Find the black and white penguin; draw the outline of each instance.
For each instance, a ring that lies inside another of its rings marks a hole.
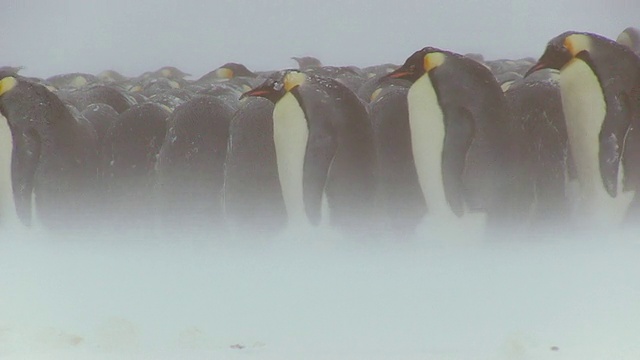
[[[273,130],[279,178],[290,225],[320,224],[322,217],[322,202],[325,195],[328,203],[330,224],[344,230],[363,231],[371,219],[375,182],[375,153],[372,130],[366,109],[356,95],[346,87],[335,80],[304,73],[297,70],[285,70],[281,75],[267,80],[262,85],[242,95],[265,97],[275,103],[273,114]]]
[[[509,135],[509,116],[507,104],[502,91],[489,69],[483,65],[461,55],[431,47],[427,47],[412,54],[399,69],[388,75],[388,78],[401,78],[413,82],[407,96],[408,103],[412,150],[420,184],[428,209],[427,224],[441,227],[448,223],[452,228],[457,226],[465,214],[472,212],[486,212],[488,224],[493,231],[512,222],[508,203],[514,160]],[[474,226],[482,226],[483,218],[474,216]]]
[[[569,31],[561,34],[549,42],[543,55],[526,75],[545,68],[560,69],[560,86],[562,102],[570,148],[579,184],[579,214],[585,224],[608,227],[621,224],[627,214],[640,180],[639,140],[633,131],[640,126],[640,58],[627,47],[604,37],[590,33]]]
[[[273,133],[273,116],[274,104],[266,99],[258,97],[247,97],[240,101],[239,108],[234,114],[230,122],[228,146],[225,163],[224,201],[225,215],[229,228],[236,233],[255,235],[270,236],[282,231],[286,224],[287,216],[279,180]]]
[[[212,96],[198,96],[176,108],[169,119],[167,133],[158,157],[156,168],[158,176],[157,187],[162,223],[172,228],[183,228],[187,226],[203,228],[215,224],[222,225],[224,218],[223,207],[224,164],[226,156],[230,121],[233,114],[233,108],[220,99]]]
[[[376,213],[380,226],[380,230],[402,236],[413,233],[426,213],[426,204],[420,188],[412,151],[407,100],[407,95],[410,83],[402,81],[404,86],[388,84],[374,91],[370,96],[369,112],[374,134],[378,162],[376,194]]]
[[[69,230],[84,226],[90,226],[97,175],[97,153],[94,133],[88,122],[81,122],[73,116],[63,102],[43,85],[33,83],[18,76],[0,74],[0,112],[8,124],[3,123],[2,141],[5,152],[2,157],[3,161],[2,199],[12,198],[18,215],[23,224],[29,226],[34,222],[52,230]],[[10,172],[6,163],[8,149],[12,149],[11,156]],[[12,197],[5,193],[9,188],[7,175],[11,178]],[[11,130],[8,135],[6,126]]]

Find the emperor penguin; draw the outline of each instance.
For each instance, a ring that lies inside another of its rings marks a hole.
[[[4,204],[9,197],[13,200],[17,215],[24,225],[29,226],[35,223],[51,230],[69,230],[77,226],[88,225],[87,221],[91,220],[93,197],[97,179],[97,147],[93,130],[89,123],[76,118],[59,98],[44,86],[27,80],[17,75],[0,74],[0,113],[6,120],[2,127],[3,140],[2,171],[3,211],[8,211]],[[10,166],[6,164],[8,148],[12,150]],[[11,195],[6,193],[10,187],[12,191]],[[7,124],[10,131],[10,137],[7,133]]]
[[[462,55],[432,47],[426,47],[412,54],[402,66],[386,77],[392,79],[406,79],[412,83],[407,96],[412,151],[420,185],[428,208],[424,224],[447,231],[461,228],[479,230],[485,227],[485,217],[481,213],[486,213],[486,225],[492,230],[500,230],[502,226],[511,225],[512,216],[508,202],[512,187],[513,155],[510,141],[508,108],[502,90],[489,69],[483,65]],[[479,216],[466,216],[475,211]]]
[[[279,179],[290,225],[318,225],[322,219],[322,204],[325,194],[329,209],[329,223],[336,228],[355,234],[365,230],[371,220],[375,183],[375,153],[372,128],[365,107],[354,93],[337,81],[295,70],[285,70],[280,74],[268,79],[261,85],[243,94],[243,97],[258,96],[267,98],[275,104],[273,112],[273,138],[275,146]]]
[[[616,227],[623,222],[628,213],[640,180],[640,159],[638,139],[635,133],[640,125],[640,59],[630,48],[599,35],[583,32],[568,31],[550,40],[544,53],[533,67],[527,72],[527,76],[540,69],[549,68],[560,70],[560,89],[570,149],[576,169],[579,186],[578,199],[581,221],[589,226]]]
[[[227,81],[237,77],[255,78],[258,75],[249,70],[245,65],[237,63],[227,63],[204,75],[195,82],[195,84],[209,84],[222,81]]]
[[[228,143],[224,168],[224,208],[227,227],[234,232],[252,238],[258,235],[262,237],[276,235],[284,229],[286,224],[286,212],[279,181],[275,148],[273,134],[273,103],[263,97],[247,97],[239,102],[239,108],[235,112],[230,122]]]
[[[158,192],[159,206],[164,225],[170,224],[170,228],[183,228],[189,225],[200,227],[212,224],[223,224],[223,205],[224,163],[226,155],[230,121],[234,110],[221,99],[211,96],[198,96],[176,108],[169,118],[167,132],[158,156],[156,167],[158,178],[156,188]]]

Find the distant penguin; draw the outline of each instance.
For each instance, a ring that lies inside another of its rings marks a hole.
[[[427,210],[418,179],[411,146],[411,134],[409,126],[409,115],[407,101],[408,86],[387,85],[373,92],[369,109],[373,129],[378,161],[376,196],[376,207],[381,225],[381,230],[400,235],[411,234],[424,216]]]
[[[97,75],[97,76],[102,82],[109,83],[122,83],[128,81],[128,78],[117,72],[113,70],[105,70]]]
[[[330,224],[347,232],[362,233],[370,224],[372,213],[375,179],[375,154],[372,129],[366,109],[354,93],[335,80],[312,75],[296,70],[287,70],[242,95],[264,97],[275,103],[273,114],[273,132],[279,178],[290,226],[310,224],[317,225],[322,221],[322,202],[325,195],[328,203]]]
[[[93,198],[97,177],[97,155],[95,139],[88,123],[81,122],[75,118],[59,98],[42,85],[30,82],[21,77],[0,75],[0,112],[7,121],[12,135],[8,140],[5,127],[4,150],[8,141],[12,143],[11,166],[10,175],[16,212],[22,222],[28,226],[35,222],[51,230],[71,230],[85,226],[90,226],[91,216],[94,203]],[[3,190],[7,190],[5,178]],[[3,193],[2,198],[6,199],[8,195]]]
[[[119,113],[123,113],[138,102],[130,95],[124,91],[114,86],[106,85],[95,85],[69,91],[59,91],[58,96],[64,101],[74,106],[81,112],[91,104],[106,104],[110,106]]]
[[[167,119],[170,113],[166,108],[157,104],[147,103],[140,105],[136,105],[119,115],[118,119],[110,127],[103,141],[102,160],[102,165],[107,196],[104,200],[105,209],[111,218],[113,223],[128,225],[139,225],[155,220],[154,186],[156,181],[155,168],[158,154],[166,135]]]
[[[242,77],[255,78],[256,74],[251,71],[245,66],[243,64],[235,63],[227,63],[204,75],[195,82],[197,84],[209,84],[221,81],[226,81],[238,77]]]
[[[298,69],[303,70],[301,71],[307,70],[313,68],[319,68],[323,66],[320,60],[314,57],[310,56],[305,56],[303,57],[292,57],[293,61],[294,59],[298,65]]]
[[[224,224],[223,203],[224,165],[226,155],[230,121],[234,110],[223,101],[213,96],[199,96],[177,107],[169,118],[166,136],[159,153],[156,169],[158,176],[157,187],[162,223],[173,228],[186,228],[190,226],[204,228],[215,224],[220,225]]]
[[[580,186],[579,195],[580,203],[579,208],[582,221],[590,226],[614,227],[621,224],[626,216],[640,181],[639,140],[633,130],[640,126],[640,58],[627,47],[604,37],[590,33],[568,31],[550,40],[543,55],[526,75],[545,68],[560,69],[560,88],[570,148]]]
[[[514,81],[505,93],[512,115],[513,138],[517,140],[518,166],[517,177],[518,191],[516,195],[519,201],[521,211],[529,233],[533,235],[558,235],[560,231],[567,231],[571,229],[571,212],[573,204],[572,193],[572,181],[575,177],[575,171],[571,161],[559,84],[559,74],[555,71],[548,70],[539,72],[527,78]]]
[[[631,49],[636,55],[640,56],[640,29],[633,27],[628,27],[617,37],[617,42]]]
[[[225,163],[224,204],[227,222],[233,231],[248,234],[274,235],[283,229],[286,223],[286,212],[278,175],[276,156],[273,134],[273,121],[272,117],[274,106],[270,101],[262,98],[249,97],[241,100],[239,109],[234,113],[230,124],[228,145]]]
[[[68,74],[62,74],[53,76],[46,79],[47,82],[56,88],[61,89],[67,89],[82,88],[82,87],[97,83],[100,81],[98,77],[90,74],[80,73],[70,73]]]
[[[487,214],[487,225],[491,231],[513,225],[508,203],[513,167],[513,155],[510,141],[508,108],[502,90],[487,67],[461,55],[431,47],[427,47],[416,52],[407,59],[403,65],[387,77],[407,79],[413,83],[408,93],[409,120],[411,135],[412,150],[422,192],[427,204],[429,224],[440,227],[446,225],[456,229],[462,217],[471,212],[483,212]],[[482,225],[482,219],[475,224]]]

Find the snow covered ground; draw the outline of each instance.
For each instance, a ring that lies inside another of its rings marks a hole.
[[[214,240],[146,238],[130,234],[92,238],[57,239],[36,234],[19,235],[0,233],[0,359],[457,359],[640,359],[640,240],[618,236],[572,239],[489,241],[454,241],[427,238],[368,242],[354,242],[326,232],[303,238]]]

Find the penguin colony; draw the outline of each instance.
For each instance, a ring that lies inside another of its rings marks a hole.
[[[478,54],[461,55],[446,49],[426,47],[409,56],[403,65],[386,64],[364,68],[323,66],[316,57],[295,58],[299,68],[255,73],[238,63],[227,63],[195,80],[172,66],[131,78],[110,70],[97,75],[74,73],[41,79],[19,76],[20,68],[0,67],[0,226],[38,226],[52,232],[115,230],[129,228],[188,234],[190,229],[223,234],[230,232],[271,235],[293,228],[312,229],[322,225],[359,238],[385,234],[397,237],[409,236],[419,229],[469,229],[474,232],[514,234],[568,234],[575,231],[612,230],[639,223],[640,201],[636,195],[640,180],[640,30],[627,27],[615,41],[590,33],[566,32],[551,40],[537,62],[533,59],[486,61]]]

